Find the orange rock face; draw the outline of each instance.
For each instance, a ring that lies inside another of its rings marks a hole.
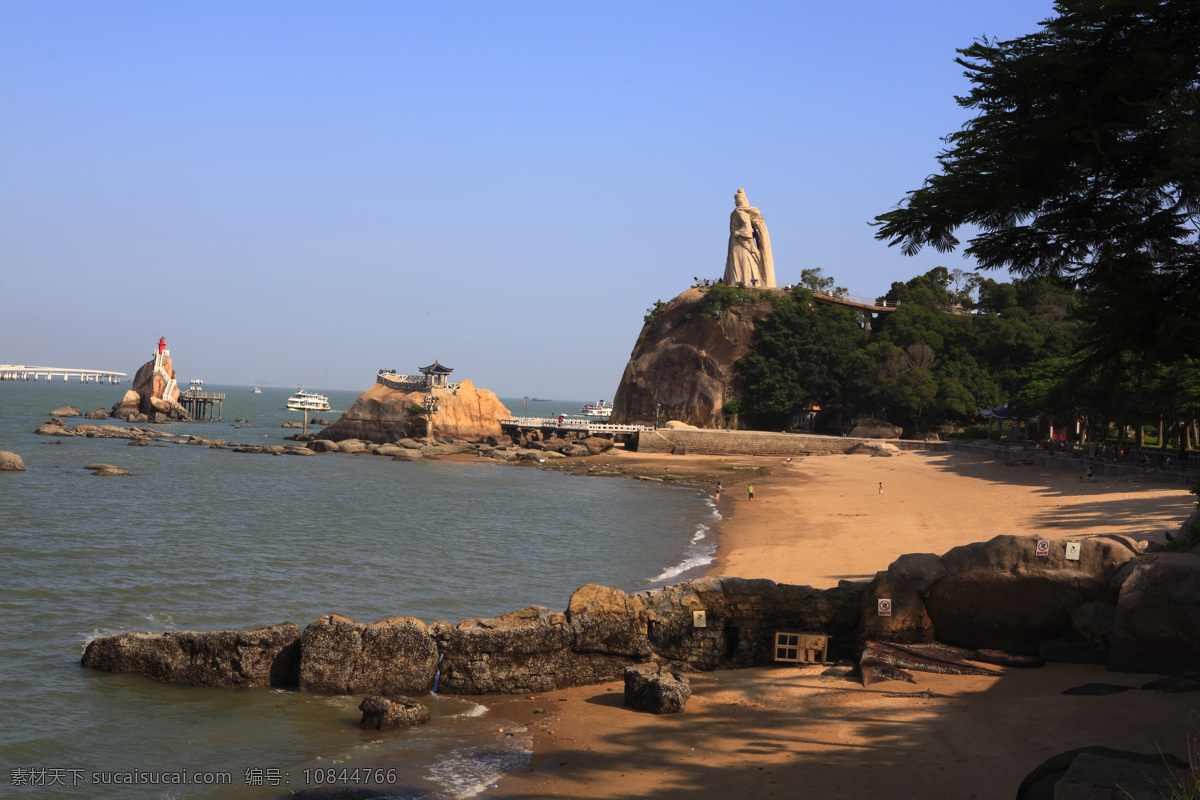
[[[425,392],[403,392],[376,383],[358,397],[350,409],[338,420],[319,434],[318,438],[336,440],[353,438],[380,443],[394,442],[406,437],[419,437],[425,435],[425,418],[421,405],[425,397]],[[468,379],[459,383],[456,391],[438,396],[439,411],[434,415],[433,434],[470,439],[501,435],[499,420],[512,415],[494,393],[485,389],[476,389]]]
[[[645,325],[625,370],[613,402],[612,423],[655,423],[657,406],[662,405],[658,421],[676,420],[702,428],[721,428],[727,425],[723,405],[736,396],[734,385],[734,365],[750,348],[758,322],[771,312],[770,302],[762,302],[728,308],[718,317],[704,307],[705,289],[693,288],[670,300],[653,321]]]

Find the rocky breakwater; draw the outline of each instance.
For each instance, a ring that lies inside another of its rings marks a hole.
[[[341,441],[348,439],[357,439],[376,444],[394,443],[402,439],[425,436],[426,419],[422,404],[427,393],[420,391],[405,392],[376,383],[358,397],[348,411],[332,424],[316,435],[317,440]],[[433,418],[433,430],[436,435],[464,439],[475,439],[501,436],[500,420],[511,414],[494,393],[486,389],[476,389],[470,380],[463,380],[452,389],[438,395],[438,409]]]
[[[332,615],[318,618],[301,633],[295,626],[280,626],[261,632],[170,633],[159,636],[134,634],[100,637],[88,645],[81,665],[94,669],[139,674],[173,683],[204,686],[296,685],[303,690],[331,694],[359,694],[392,697],[427,693],[438,680],[440,691],[463,695],[534,692],[621,679],[626,667],[653,662],[673,670],[712,670],[772,663],[774,630],[818,630],[830,633],[833,651],[848,655],[853,652],[862,588],[847,585],[825,590],[733,578],[704,578],[685,584],[634,594],[602,586],[587,585],[573,593],[565,613],[535,606],[490,619],[468,619],[457,625],[442,621],[431,625],[403,617],[367,624]],[[705,612],[699,625],[696,611]]]
[[[1200,670],[1200,555],[1146,552],[1145,544],[1117,535],[1079,541],[1001,535],[991,541],[957,547],[944,554],[905,554],[869,583],[842,582],[830,590],[736,578],[707,578],[634,594],[592,584],[576,590],[563,613],[535,606],[492,618],[428,624],[406,616],[365,624],[334,615],[318,618],[302,631],[290,623],[256,631],[174,632],[157,636],[130,633],[97,638],[87,646],[81,665],[99,670],[139,674],[172,683],[203,686],[295,686],[315,693],[372,695],[393,698],[439,690],[461,695],[538,692],[621,679],[628,667],[656,664],[658,671],[705,671],[773,664],[775,632],[824,633],[829,637],[828,660],[860,655],[875,657],[874,680],[906,679],[901,667],[971,674],[991,674],[967,661],[1034,667],[1047,660],[1107,663],[1111,670],[1174,673]]]
[[[726,305],[719,296],[735,291],[729,287],[697,287],[684,292],[653,312],[641,331],[614,398],[611,420],[615,423],[654,423],[659,405],[662,417],[704,428],[726,427],[723,405],[736,396],[734,364],[750,349],[758,323],[770,313],[772,306],[765,298],[758,302]]]
[[[1105,664],[1113,671],[1173,673],[1200,669],[1200,554],[1149,552],[1146,544],[1123,536],[1102,536],[1079,541],[1019,536],[1000,536],[988,541],[957,547],[940,556],[932,554],[906,554],[877,575],[863,594],[861,634],[863,639],[904,644],[939,642],[984,652],[1003,651],[1050,661]],[[887,616],[880,613],[880,602],[886,603]]]
[[[175,382],[175,374],[169,352],[164,351],[161,356],[157,356],[139,367],[133,381],[133,388],[126,392],[123,398],[113,406],[110,413],[111,417],[129,422],[163,422],[191,419],[185,409],[178,403],[179,389]]]

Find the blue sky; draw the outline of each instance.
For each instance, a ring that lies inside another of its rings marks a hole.
[[[165,334],[181,379],[365,390],[380,366],[408,371],[437,359],[498,395],[611,399],[649,306],[723,270],[733,194],[741,186],[768,222],[779,283],[795,282],[803,269],[819,267],[856,295],[872,296],[935,266],[973,268],[958,254],[923,253],[910,259],[874,239],[869,224],[934,171],[941,138],[968,119],[953,97],[970,89],[954,53],[983,35],[1005,39],[1033,32],[1054,10],[1048,1],[651,3],[353,2],[70,2],[3,0],[0,17],[0,362],[135,370]]]

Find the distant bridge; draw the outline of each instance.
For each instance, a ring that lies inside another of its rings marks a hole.
[[[0,364],[0,381],[39,381],[43,378],[48,381],[60,378],[64,381],[76,379],[84,383],[93,383],[120,384],[128,373],[104,370],[65,368],[38,366]]]

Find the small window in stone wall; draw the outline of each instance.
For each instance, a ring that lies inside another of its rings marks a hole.
[[[775,661],[795,662],[799,660],[799,634],[776,632],[776,648]]]
[[[775,662],[810,663],[822,663],[827,659],[828,641],[828,635],[819,633],[775,632]]]

